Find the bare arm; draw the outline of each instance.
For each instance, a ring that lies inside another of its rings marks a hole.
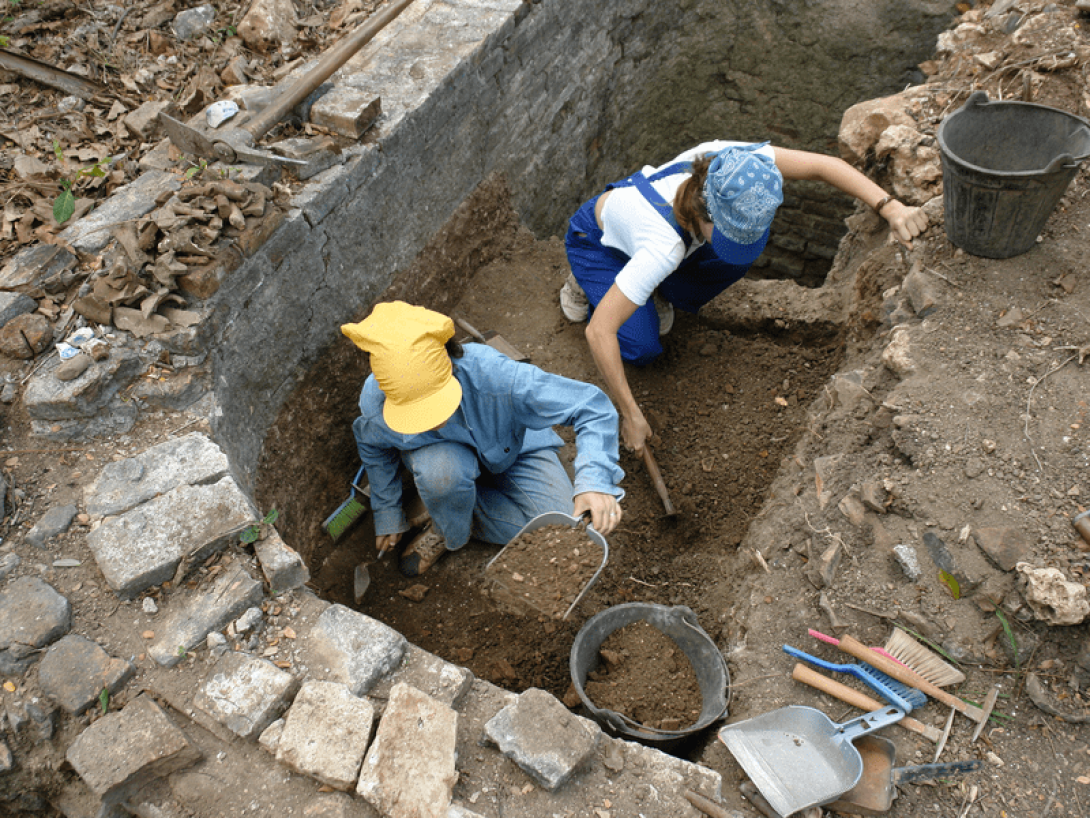
[[[821,154],[776,147],[775,151],[776,163],[785,179],[822,181],[859,200],[872,208],[888,196],[886,192],[868,177],[841,159]],[[891,199],[877,211],[889,224],[896,237],[904,244],[911,247],[911,240],[927,229],[928,219],[920,207],[908,207],[895,199]]]
[[[596,308],[586,329],[586,337],[596,364],[622,419],[622,440],[625,446],[641,454],[646,440],[652,432],[630,389],[625,373],[617,336],[619,329],[639,307],[623,295],[615,283],[610,288]]]

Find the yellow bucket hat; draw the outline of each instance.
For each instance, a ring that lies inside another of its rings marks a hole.
[[[386,397],[382,415],[390,429],[402,434],[417,434],[436,428],[449,419],[461,402],[463,388],[452,373],[452,363],[444,345],[455,333],[453,321],[448,317],[422,307],[396,301],[377,304],[368,318],[359,323],[342,325],[341,332],[371,356],[371,369]]]

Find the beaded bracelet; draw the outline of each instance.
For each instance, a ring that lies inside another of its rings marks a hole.
[[[873,206],[874,213],[880,214],[880,211],[889,203],[895,199],[892,195],[886,195]]]

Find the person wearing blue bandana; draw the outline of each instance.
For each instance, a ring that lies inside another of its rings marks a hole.
[[[895,238],[907,246],[929,226],[922,209],[901,204],[861,172],[839,158],[760,143],[714,141],[695,146],[661,167],[647,166],[587,201],[571,219],[565,242],[571,273],[560,292],[561,309],[570,321],[587,321],[586,336],[593,356],[622,418],[622,441],[639,456],[652,432],[629,387],[623,364],[646,365],[662,353],[661,337],[672,327],[674,308],[694,313],[746,274],[766,246],[771,224],[782,201],[784,180],[820,180],[872,207],[887,222]]]

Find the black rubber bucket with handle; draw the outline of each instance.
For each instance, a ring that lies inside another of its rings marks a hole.
[[[726,661],[710,636],[701,628],[693,611],[685,606],[667,606],[650,603],[626,603],[605,609],[588,619],[576,636],[571,649],[570,668],[573,684],[583,705],[595,720],[612,734],[664,749],[674,748],[727,715],[730,691],[730,680]],[[613,632],[639,621],[645,621],[674,641],[689,660],[699,685],[702,699],[702,709],[694,723],[673,731],[655,728],[639,723],[616,711],[599,707],[587,696],[584,687],[588,674],[598,667],[600,647]]]
[[[971,254],[991,258],[1009,258],[1029,251],[1084,160],[1090,155],[1090,122],[1065,111],[1034,103],[989,101],[985,91],[976,91],[969,97],[964,106],[943,120],[937,134],[941,153],[946,232],[951,242]]]

